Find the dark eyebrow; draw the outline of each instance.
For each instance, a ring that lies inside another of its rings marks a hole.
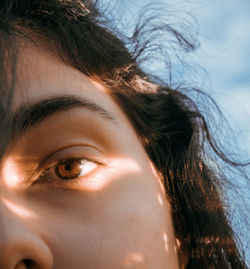
[[[68,95],[66,96],[60,96],[47,99],[34,103],[22,105],[13,115],[12,120],[11,134],[12,139],[22,134],[29,129],[39,124],[46,119],[52,115],[58,112],[62,111],[66,111],[74,108],[81,107],[97,113],[103,118],[108,120],[117,125],[116,121],[110,112],[105,109],[97,104],[89,100],[80,98],[75,96]]]

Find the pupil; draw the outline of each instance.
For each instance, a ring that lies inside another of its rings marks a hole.
[[[67,164],[69,165],[65,165],[65,167],[64,167],[66,171],[70,171],[71,169],[71,165]]]

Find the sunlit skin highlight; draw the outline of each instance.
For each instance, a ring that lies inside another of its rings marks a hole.
[[[145,259],[141,254],[137,253],[133,253],[129,254],[126,258],[124,262],[125,267],[130,268],[140,268],[142,266],[145,261]]]
[[[3,198],[1,198],[1,199],[6,206],[6,207],[10,209],[13,213],[21,218],[28,219],[33,219],[37,218],[37,216],[35,212],[33,212],[30,210],[23,207],[18,204],[8,200],[9,199]]]

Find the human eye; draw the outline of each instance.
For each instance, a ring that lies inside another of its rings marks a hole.
[[[44,161],[42,163],[39,167],[32,180],[32,186],[37,185],[45,185],[51,187],[66,189],[76,189],[83,184],[84,180],[88,180],[92,176],[104,165],[96,156],[88,156],[91,155],[89,152],[79,153],[71,152],[68,148],[67,151],[60,151],[55,154]]]

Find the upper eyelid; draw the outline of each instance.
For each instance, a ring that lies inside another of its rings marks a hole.
[[[41,162],[39,166],[42,166],[51,159],[51,162],[57,162],[64,159],[68,159],[73,158],[71,159],[83,158],[91,160],[89,161],[93,161],[94,158],[90,158],[91,153],[86,152],[90,149],[91,150],[95,150],[101,154],[104,154],[104,152],[98,148],[94,147],[96,146],[88,145],[81,144],[79,145],[73,145],[64,147],[56,150],[51,153]],[[65,154],[65,157],[61,157],[60,155],[64,155],[63,153],[68,150],[73,149],[71,150],[78,148],[78,147],[81,148],[80,153],[79,154],[70,152]],[[82,148],[85,148],[85,150],[81,150],[83,149]],[[75,156],[78,155],[78,157]],[[59,155],[58,157],[56,156]]]
[[[46,157],[42,163],[51,158],[51,156],[59,154],[59,153],[67,150],[68,149],[74,148],[74,149],[78,147],[84,148],[88,148],[93,149],[103,154],[104,154],[104,151],[92,145],[84,144],[75,144],[77,145],[73,144],[75,145],[68,145],[64,147],[57,149],[52,152]],[[76,154],[73,155],[72,153],[72,157],[73,159]],[[68,155],[70,155],[69,153]]]

